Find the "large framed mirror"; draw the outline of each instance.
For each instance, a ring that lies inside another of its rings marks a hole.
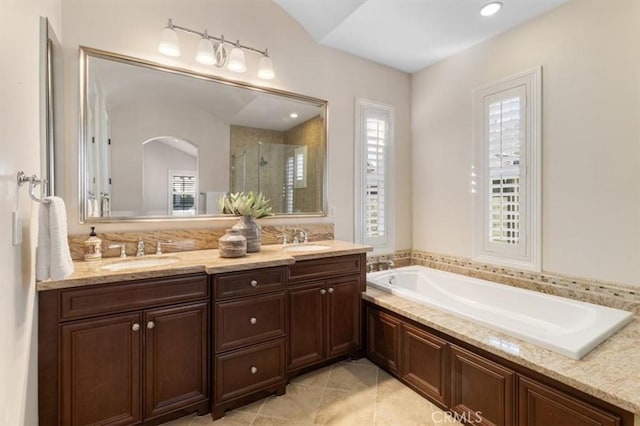
[[[96,222],[187,219],[221,217],[217,200],[227,192],[251,191],[263,193],[271,202],[275,216],[321,216],[326,214],[327,101],[278,90],[259,87],[86,47],[80,47],[82,124],[80,150],[81,175],[80,190],[81,222]]]

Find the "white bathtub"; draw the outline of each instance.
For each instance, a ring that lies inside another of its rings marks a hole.
[[[367,274],[368,285],[446,312],[467,318],[491,328],[551,350],[574,359],[578,360],[633,319],[633,314],[629,312],[518,288],[420,266],[411,266]]]

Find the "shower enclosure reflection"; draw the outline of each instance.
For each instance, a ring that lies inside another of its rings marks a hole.
[[[315,116],[301,124],[276,130],[270,130],[231,125],[230,131],[230,151],[231,157],[230,178],[231,192],[246,191],[262,192],[270,201],[274,212],[287,214],[318,210],[322,202],[322,186],[319,180],[322,175],[322,163],[320,159],[323,152],[323,119],[319,116]]]

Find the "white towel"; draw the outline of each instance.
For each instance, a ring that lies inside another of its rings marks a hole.
[[[67,239],[67,233],[66,210],[64,202],[60,197],[46,197],[50,202],[41,204],[39,212],[39,219],[38,246],[36,250],[36,278],[41,281],[49,279],[58,280],[63,279],[70,275],[74,270]]]

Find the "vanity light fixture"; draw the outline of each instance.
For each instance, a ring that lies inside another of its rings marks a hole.
[[[198,45],[196,59],[199,63],[221,67],[226,66],[231,71],[241,73],[247,70],[244,51],[253,52],[262,55],[259,64],[257,76],[262,79],[273,79],[275,75],[272,62],[267,50],[261,50],[248,46],[240,44],[239,39],[234,43],[226,41],[223,34],[220,38],[208,34],[207,29],[203,32],[192,30],[188,28],[176,25],[169,19],[166,27],[162,30],[161,41],[158,47],[159,52],[165,55],[175,57],[180,56],[180,50],[176,30],[201,37]],[[233,46],[227,61],[227,55],[225,47],[225,43]]]
[[[290,114],[290,118],[294,119],[298,118],[298,114],[294,112]]]
[[[485,17],[489,17],[494,15],[499,11],[500,11],[503,5],[501,2],[493,2],[486,4],[481,8],[480,12],[481,16]]]

